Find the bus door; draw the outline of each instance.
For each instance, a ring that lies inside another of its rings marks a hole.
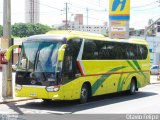
[[[63,71],[62,69],[63,73],[62,72],[63,76],[63,88],[65,99],[67,96],[67,99],[73,99],[72,97],[76,95],[77,93],[78,92],[79,92],[77,88],[79,88],[79,80],[77,76],[77,74],[80,74],[77,64],[77,59],[79,51],[81,44],[81,40],[79,39],[73,39],[68,41],[67,46],[65,52],[64,60],[63,65]]]

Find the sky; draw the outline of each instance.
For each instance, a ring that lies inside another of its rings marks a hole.
[[[69,10],[68,19],[73,21],[74,15],[80,13],[84,15],[84,24],[87,24],[87,15],[86,8],[88,8],[89,9],[88,14],[89,15],[88,24],[93,25],[101,25],[105,22],[109,22],[109,0],[40,0],[40,23],[48,25],[53,25],[62,23],[62,20],[66,19],[65,18],[65,12],[64,10],[66,1],[68,4]],[[146,25],[147,27],[148,21],[149,19],[153,19],[154,21],[160,17],[160,3],[155,2],[159,0],[131,0],[130,24],[130,27],[132,27],[136,29],[140,29],[145,27]],[[25,21],[25,0],[11,0],[11,6],[12,10],[11,21],[12,24],[21,22],[24,23]],[[3,23],[3,0],[0,0],[0,25],[4,24]]]

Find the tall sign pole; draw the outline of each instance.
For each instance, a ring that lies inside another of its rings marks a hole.
[[[66,7],[65,6],[66,12],[66,20],[65,29],[68,30],[68,3],[65,3]]]
[[[1,47],[2,49],[6,49],[7,50],[11,44],[11,0],[3,0],[3,36],[1,40],[2,40],[1,45],[2,45]],[[2,70],[2,95],[4,98],[7,97],[13,97],[12,82],[12,64],[11,60],[10,60],[7,65],[3,65]]]
[[[128,39],[129,37],[129,28],[130,12],[130,0],[110,0],[109,7],[109,26],[110,24],[109,29],[109,37],[115,39],[113,38],[124,39]]]

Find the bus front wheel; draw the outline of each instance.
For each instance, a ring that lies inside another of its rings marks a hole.
[[[136,90],[136,83],[135,79],[132,79],[130,85],[130,89],[126,92],[130,95],[131,95],[135,94]]]
[[[86,103],[88,101],[89,97],[89,89],[87,85],[88,84],[84,84],[81,89],[80,98],[80,103]]]

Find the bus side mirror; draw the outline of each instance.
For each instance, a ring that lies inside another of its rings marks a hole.
[[[17,67],[16,63],[15,65],[12,65],[12,69],[16,71]]]
[[[62,45],[58,51],[58,61],[63,61],[64,57],[65,50],[66,46],[66,44],[65,44],[63,45]]]
[[[27,65],[26,67],[27,63],[27,60],[26,59],[22,59],[21,62],[22,69],[26,69]]]
[[[8,61],[9,61],[12,53],[13,49],[20,48],[22,47],[19,45],[13,45],[9,47],[6,53],[5,59]]]

